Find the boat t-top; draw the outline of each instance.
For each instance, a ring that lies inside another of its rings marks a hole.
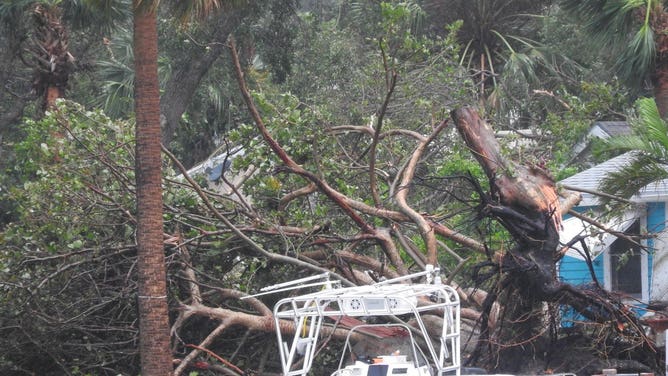
[[[336,281],[330,281],[328,273],[271,286],[264,288],[262,294],[291,290],[298,288],[320,286],[320,291],[282,299],[273,307],[281,363],[284,376],[307,375],[312,368],[319,342],[324,340],[322,333],[323,325],[335,328],[345,327],[349,329],[338,368],[332,372],[330,376],[385,376],[398,375],[417,376],[460,375],[460,304],[458,295],[452,287],[442,284],[438,268],[428,267],[425,271],[364,286],[343,287]],[[294,330],[282,330],[286,321],[294,324]]]

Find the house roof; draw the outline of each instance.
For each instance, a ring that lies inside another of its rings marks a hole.
[[[598,191],[600,183],[603,177],[610,173],[618,171],[623,167],[630,163],[635,153],[633,152],[627,152],[574,175],[559,182],[562,186],[571,187],[578,190],[589,191]],[[594,206],[598,205],[598,199],[592,193],[583,192],[582,197],[581,206]]]
[[[610,138],[624,135],[628,135],[632,133],[632,129],[629,123],[625,121],[595,121],[592,125],[586,136],[573,147],[572,152],[571,162],[582,161],[590,154],[591,143],[592,139],[596,138],[605,140]]]
[[[605,139],[612,137],[618,136],[627,135],[631,133],[631,128],[628,122],[624,121],[598,121],[593,124],[592,128],[589,133],[591,137],[593,135]]]
[[[193,167],[187,171],[190,176],[205,175],[209,181],[216,181],[221,175],[231,167],[232,161],[234,158],[245,155],[242,147],[237,147],[230,150],[226,149],[221,151],[220,149],[217,151],[204,161]],[[217,174],[219,169],[221,174]]]
[[[630,164],[636,152],[632,151],[620,155],[570,177],[559,182],[565,188],[571,187],[575,190],[590,191],[600,191],[599,186],[601,181],[607,174],[619,171],[622,168]],[[647,185],[631,198],[632,201],[642,202],[655,201],[668,201],[668,180],[662,180]],[[595,206],[599,204],[597,196],[588,192],[582,192],[582,200],[579,205],[582,206]]]

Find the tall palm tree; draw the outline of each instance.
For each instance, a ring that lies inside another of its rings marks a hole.
[[[601,48],[616,50],[615,72],[632,87],[647,80],[651,84],[658,109],[663,118],[668,117],[668,19],[667,2],[660,0],[561,0],[562,7],[583,21],[586,29],[593,37],[593,43]]]
[[[23,40],[20,55],[24,63],[33,69],[34,75],[32,82],[34,92],[42,99],[42,109],[52,108],[56,99],[64,97],[70,76],[76,69],[75,56],[70,52],[69,37],[71,28],[89,28],[94,25],[96,30],[108,30],[119,20],[124,19],[129,15],[123,9],[128,0],[108,0],[91,2],[54,0],[16,0],[1,2],[0,7],[0,21],[22,31],[16,35]],[[29,27],[20,27],[23,23],[32,25]],[[28,15],[33,22],[27,22]]]
[[[157,11],[159,0],[133,0],[133,49],[135,73],[134,94],[135,98],[136,134],[135,163],[137,208],[137,242],[138,304],[140,328],[139,336],[142,376],[164,376],[173,374],[169,327],[166,274],[163,239],[163,213],[161,155],[160,100],[158,73],[158,48]],[[177,2],[177,5],[184,6],[183,14],[203,17],[220,6],[219,0],[193,0],[185,2]]]
[[[448,1],[422,0],[423,8],[428,15],[432,26],[444,31],[443,24],[451,23],[457,20],[463,20],[457,36],[463,47],[461,61],[470,71],[479,89],[479,94],[482,100],[492,105],[497,105],[500,75],[505,75],[513,79],[520,78],[527,81],[535,79],[536,75],[537,65],[546,64],[540,44],[535,38],[539,33],[541,25],[538,15],[543,14],[550,4],[551,0],[454,0]]]
[[[73,69],[74,58],[69,51],[67,30],[62,23],[62,10],[55,4],[48,4],[36,3],[33,8],[33,14],[36,31],[34,57],[37,74],[33,82],[38,95],[43,95],[44,101],[43,108],[50,108],[54,106],[56,99],[63,97],[70,74]]]
[[[170,346],[166,278],[163,239],[163,217],[161,154],[160,101],[157,64],[158,60],[157,4],[148,4],[139,0],[133,0],[133,28],[134,32],[133,45],[135,60],[135,89],[136,139],[135,162],[137,209],[137,253],[139,332],[139,347],[142,375],[171,375],[173,370]]]

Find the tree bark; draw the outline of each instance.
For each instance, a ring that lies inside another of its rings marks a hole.
[[[509,372],[519,372],[519,360],[531,357],[542,357],[549,349],[542,345],[550,341],[541,341],[551,334],[548,329],[550,316],[546,303],[567,304],[590,321],[609,324],[614,332],[626,326],[631,329],[625,333],[626,338],[644,347],[646,338],[635,318],[623,303],[598,286],[586,289],[560,282],[557,277],[556,262],[560,257],[559,242],[560,219],[562,214],[555,184],[548,174],[540,168],[520,165],[504,158],[493,132],[473,109],[463,108],[452,112],[457,128],[475,157],[483,168],[489,181],[490,193],[479,192],[482,198],[481,215],[497,219],[509,232],[516,243],[500,257],[491,260],[485,265],[495,265],[499,282],[493,292],[489,294],[484,305],[482,335],[492,339],[490,364]],[[485,317],[489,315],[493,301],[498,301],[503,308],[503,324],[494,334],[487,330]]]
[[[73,65],[74,58],[69,52],[67,28],[62,24],[62,9],[57,5],[40,4],[35,5],[33,12],[33,17],[35,25],[35,45],[31,50],[35,67],[35,76],[33,80],[33,88],[43,99],[43,110],[49,109],[55,106],[55,101],[64,96],[65,91]]]
[[[668,119],[668,36],[665,31],[668,27],[668,13],[658,6],[653,15],[651,22],[651,27],[655,32],[656,56],[652,73],[652,81],[655,100],[660,116],[664,119]]]
[[[141,0],[134,0],[134,37],[133,44],[135,60],[136,162],[137,233],[137,254],[139,329],[139,345],[142,375],[171,375],[173,371],[171,355],[166,282],[166,272],[163,241],[161,152],[160,107],[157,63],[158,51],[157,17],[155,8],[142,4]]]
[[[664,119],[668,119],[668,58],[664,58],[663,60],[659,61],[653,75],[654,87],[654,92],[655,102],[660,115]]]
[[[541,169],[522,166],[504,158],[499,144],[492,130],[476,112],[469,108],[462,108],[452,112],[457,129],[486,174],[490,185],[490,194],[481,193],[482,199],[481,211],[484,216],[496,218],[509,232],[517,243],[498,260],[499,281],[494,292],[488,296],[484,314],[485,320],[482,326],[482,335],[501,345],[491,347],[489,363],[505,370],[512,370],[519,366],[518,359],[539,356],[546,350],[535,344],[550,332],[546,329],[544,302],[553,300],[561,287],[556,274],[556,254],[558,247],[561,212],[555,185],[552,179]],[[490,333],[487,324],[492,303],[497,300],[504,309],[505,323],[496,333]],[[530,343],[534,345],[523,346]]]

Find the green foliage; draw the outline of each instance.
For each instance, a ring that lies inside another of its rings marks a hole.
[[[373,24],[367,20],[363,27],[344,27],[333,21],[322,23],[306,14],[304,21],[307,27],[295,43],[303,48],[296,49],[294,74],[289,77],[286,88],[311,105],[316,104],[324,107],[324,111],[332,116],[330,121],[341,124],[358,124],[367,122],[383,100],[391,71],[398,73],[397,87],[393,99],[392,121],[398,126],[411,128],[425,121],[441,119],[450,116],[444,112],[460,103],[469,103],[474,91],[470,82],[456,62],[460,50],[454,38],[461,23],[453,23],[444,37],[428,38],[414,33],[412,26],[416,10],[414,4],[384,2],[377,8],[366,5],[379,13],[369,15],[370,9],[364,9]]]
[[[650,155],[660,161],[668,161],[668,126],[665,121],[661,118],[654,99],[650,98],[641,98],[636,101],[636,114],[631,120],[633,132],[631,135],[615,137],[608,140],[605,144],[605,150],[613,150],[618,152],[634,150],[643,152]]]
[[[253,96],[273,137],[283,146],[285,151],[298,163],[310,171],[322,171],[324,178],[341,178],[341,167],[335,155],[335,141],[327,132],[327,128],[322,126],[328,122],[318,108],[304,105],[295,96],[288,94],[279,94],[275,96],[268,93],[255,92]],[[307,183],[306,179],[290,174],[280,173],[279,167],[281,163],[276,156],[257,135],[254,127],[246,125],[230,132],[230,141],[243,145],[244,155],[234,160],[234,167],[242,171],[251,166],[261,172],[250,177],[244,188],[244,192],[255,199],[259,208],[269,209],[270,217],[276,217],[277,200],[284,194],[301,187]],[[333,214],[320,209],[320,205],[311,208],[310,214],[303,206],[290,206],[284,215],[290,218],[295,225],[309,227],[315,224],[324,222]]]
[[[15,145],[16,163],[6,175],[20,181],[22,185],[6,188],[3,198],[17,203],[15,207],[16,224],[10,225],[4,235],[5,242],[23,247],[34,242],[37,249],[53,253],[58,251],[99,245],[99,239],[106,239],[126,230],[110,229],[103,225],[108,214],[106,211],[92,210],[89,203],[105,199],[111,206],[132,207],[132,202],[126,197],[105,197],[95,191],[100,190],[122,193],[123,185],[128,184],[132,176],[120,175],[117,165],[131,166],[132,128],[130,124],[111,121],[99,111],[88,111],[73,103],[61,102],[58,108],[39,121],[27,120],[24,125],[25,139]],[[91,132],[95,134],[94,138],[89,137]]]
[[[272,81],[279,84],[285,82],[287,75],[292,71],[292,57],[294,49],[294,42],[298,29],[298,18],[296,15],[296,0],[283,0],[279,1],[273,0],[267,5],[269,9],[265,17],[259,20],[257,28],[257,38],[260,42],[258,52],[262,60],[269,68],[272,73]]]
[[[478,103],[477,78],[459,64],[462,55],[472,54],[475,28],[482,24],[456,15],[476,13],[484,2],[458,1],[344,1],[334,5],[311,1],[311,11],[294,20],[290,1],[252,2],[251,14],[236,31],[253,97],[269,130],[291,158],[350,199],[368,205],[376,205],[369,189],[369,154],[372,130],[376,127],[393,72],[398,79],[385,112],[374,163],[382,209],[398,211],[394,196],[398,189],[409,189],[409,205],[462,234],[481,240],[493,251],[502,251],[514,245],[510,236],[496,221],[480,220],[480,204],[489,190],[485,174],[450,125],[430,145],[421,158],[410,186],[399,186],[400,175],[421,137],[428,136],[453,108]],[[16,370],[32,362],[24,355],[50,348],[53,354],[36,373],[96,374],[101,365],[120,373],[137,374],[135,353],[134,190],[132,123],[122,120],[132,114],[133,77],[130,33],[117,28],[106,45],[91,41],[98,63],[73,79],[74,98],[99,98],[94,106],[106,109],[112,116],[65,101],[41,120],[25,120],[15,134],[11,157],[0,180],[0,241],[0,315],[8,319],[0,334],[0,370]],[[247,203],[217,192],[206,191],[212,207],[265,249],[341,271],[353,268],[337,255],[341,249],[387,262],[380,248],[369,239],[357,240],[361,229],[321,191],[284,201],[311,182],[286,170],[251,124],[238,94],[227,57],[220,57],[203,78],[183,116],[171,149],[189,166],[229,144],[242,150],[223,177],[233,179],[248,172],[247,179],[237,186]],[[567,39],[581,35],[573,25],[562,26],[561,20],[507,16],[493,19],[502,22],[488,31],[488,55],[497,79],[509,78],[497,93],[508,103],[484,114],[498,130],[529,128],[539,136],[532,147],[517,147],[512,138],[505,149],[518,163],[547,164],[559,180],[581,167],[569,164],[572,148],[594,120],[621,118],[627,95],[613,82],[598,82],[609,78],[592,59],[589,48],[573,47],[582,66],[555,57]],[[211,286],[248,291],[302,274],[305,270],[266,260],[235,235],[165,163],[165,234],[184,240],[209,306],[229,306]],[[200,24],[176,27],[169,13],[160,18],[162,84],[211,48],[220,18],[214,17]],[[165,248],[169,258],[170,301],[189,301],[182,270],[183,253],[170,245]],[[413,226],[360,213],[369,224],[403,232],[410,244],[423,251],[424,240]],[[209,334],[208,320],[202,319],[185,327],[178,340],[196,343]],[[504,5],[509,16],[542,8],[544,2],[514,1]],[[440,239],[471,264],[486,258],[445,239]],[[438,262],[450,272],[460,259],[441,251]],[[648,127],[643,140],[656,139],[651,148],[662,148],[665,140]],[[221,353],[238,351],[236,345],[220,340],[213,345]],[[223,183],[207,181],[206,175],[193,177],[207,189],[214,190]],[[404,249],[399,249],[405,263],[412,261]],[[309,259],[315,253],[325,253],[326,259]],[[596,73],[581,71],[581,67],[597,67]],[[540,42],[554,42],[552,51]]]
[[[604,143],[603,150],[616,153],[625,152],[633,152],[629,165],[622,166],[618,171],[609,174],[602,179],[600,189],[605,192],[623,198],[629,198],[636,193],[643,187],[653,182],[668,178],[666,167],[668,163],[668,124],[661,118],[654,99],[648,98],[641,98],[636,103],[637,113],[630,121],[633,131],[631,135],[614,137]],[[603,202],[613,204],[612,210],[618,210],[621,203],[603,198]]]
[[[617,120],[623,117],[625,108],[627,104],[627,93],[615,84],[593,83],[582,81],[578,87],[579,95],[575,95],[572,90],[562,87],[544,96],[536,96],[524,104],[527,112],[531,118],[520,121],[528,120],[529,130],[534,130],[539,136],[536,142],[524,147],[515,147],[510,150],[518,161],[532,165],[536,164],[547,165],[549,171],[553,172],[557,181],[565,178],[577,172],[584,167],[583,162],[592,164],[592,161],[574,161],[573,147],[582,141],[593,123],[598,120]]]
[[[655,31],[651,22],[655,12],[662,13],[662,5],[652,0],[627,0],[607,2],[595,0],[562,0],[561,4],[563,8],[580,20],[592,38],[590,46],[600,49],[605,48],[617,55],[612,59],[616,71],[624,82],[634,89],[639,89],[643,80],[650,74],[655,62],[656,56]]]
[[[0,229],[3,247],[0,251],[0,283],[3,287],[1,315],[6,319],[0,347],[1,352],[8,355],[0,364],[0,370],[32,369],[41,374],[68,372],[86,374],[108,361],[127,363],[117,368],[136,373],[133,351],[128,351],[127,346],[135,336],[132,292],[129,273],[132,263],[128,257],[134,243],[132,217],[134,202],[129,190],[133,183],[133,125],[126,122],[112,121],[100,111],[90,111],[75,103],[60,101],[57,108],[49,112],[39,121],[26,119],[23,125],[24,139],[14,145],[16,164],[7,168],[0,184],[0,200],[12,203],[13,220]],[[61,363],[41,355],[40,345],[47,346]],[[94,328],[102,323],[108,324],[105,333],[97,332]],[[80,350],[86,348],[91,356],[83,356]],[[34,365],[26,354],[34,354]]]

